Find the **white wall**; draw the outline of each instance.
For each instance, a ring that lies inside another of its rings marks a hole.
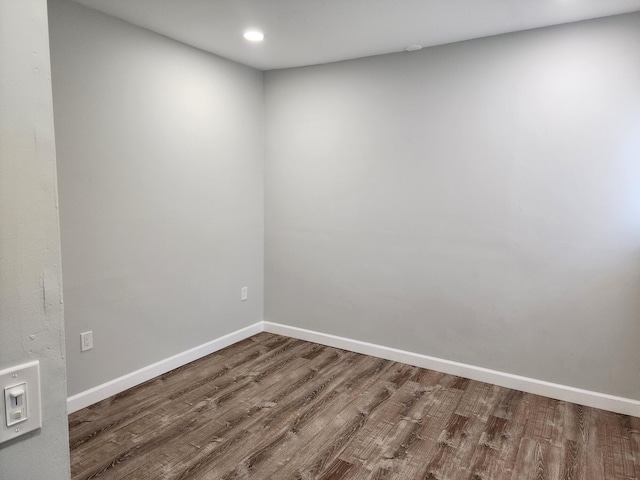
[[[580,388],[640,399],[640,110],[640,13],[582,23],[501,36],[404,53],[311,67],[268,72],[265,76],[266,167],[265,174],[265,320],[296,326]]]
[[[65,286],[69,395],[74,394],[261,320],[263,309],[263,242],[262,73],[195,49],[67,1],[50,1],[54,101],[59,169],[63,272]],[[92,329],[95,349],[81,354],[79,334]],[[241,286],[248,286],[249,301],[240,303]]]
[[[0,326],[0,370],[32,360],[40,360],[43,425],[41,429],[0,445],[0,480],[56,480],[69,478],[68,436],[67,431],[63,317],[60,263],[60,238],[58,222],[55,155],[46,0],[0,0]]]

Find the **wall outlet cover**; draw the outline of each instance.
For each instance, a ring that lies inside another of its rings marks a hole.
[[[81,351],[85,351],[89,350],[93,348],[93,333],[92,331],[88,331],[80,334],[81,342]]]

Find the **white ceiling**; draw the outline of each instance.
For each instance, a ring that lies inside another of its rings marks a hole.
[[[640,0],[75,0],[83,4],[174,39],[250,66],[265,70],[324,63],[400,51],[410,44],[428,46],[629,12],[640,11]],[[261,29],[267,36],[262,44],[251,44],[242,38],[242,33],[249,28]]]

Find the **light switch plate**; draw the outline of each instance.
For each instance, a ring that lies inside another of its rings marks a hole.
[[[0,443],[7,441],[42,427],[41,416],[40,377],[38,360],[5,369],[0,371],[0,400],[2,408],[2,414],[0,418]],[[10,398],[13,391],[15,395],[16,390],[23,391],[26,410],[26,420],[15,421],[15,411],[12,420]]]

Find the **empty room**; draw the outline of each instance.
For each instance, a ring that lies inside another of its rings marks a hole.
[[[0,480],[165,479],[640,480],[640,0],[56,0],[0,0],[0,405]]]

